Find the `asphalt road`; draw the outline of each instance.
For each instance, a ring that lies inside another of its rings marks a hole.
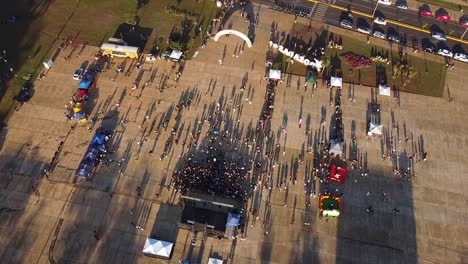
[[[416,10],[405,10],[397,9],[394,5],[388,6],[379,4],[377,11],[382,13],[388,19],[419,27],[423,27],[428,30],[435,29],[449,35],[460,38],[465,29],[456,22],[451,22],[445,23],[436,19],[435,17],[421,17]],[[387,32],[389,27],[392,27],[396,32],[400,34],[401,38],[406,40],[407,45],[417,44],[420,46],[423,41],[429,41],[438,47],[444,46],[450,48],[454,53],[459,52],[468,52],[468,45],[463,44],[455,41],[448,40],[445,42],[438,42],[432,39],[430,34],[404,27],[386,24],[386,26],[376,25]],[[343,11],[321,4],[312,2],[305,0],[282,0],[282,2],[287,2],[290,4],[306,7],[312,11],[312,16],[323,21],[325,23],[332,25],[339,26],[340,18],[343,14]],[[375,7],[375,1],[365,0],[334,0],[330,2],[340,6],[349,7],[355,10],[367,13],[372,14]],[[353,17],[354,28],[356,29],[357,20],[361,18],[367,21],[367,23],[372,24],[371,19],[354,14]],[[253,2],[261,3],[263,5],[274,6],[274,0],[254,0]],[[431,11],[435,13],[436,9]],[[468,37],[468,33],[465,37]]]
[[[430,34],[407,28],[394,25],[387,24],[386,26],[378,25],[374,25],[380,28],[387,32],[391,26],[396,32],[400,34],[402,40],[406,38],[406,45],[410,46],[418,44],[420,46],[423,41],[430,41],[439,48],[445,46],[451,49],[454,53],[459,52],[468,52],[468,46],[455,41],[448,40],[445,42],[439,42],[433,39]],[[325,23],[339,26],[340,17],[343,15],[343,11],[336,9],[328,7],[323,19]],[[406,18],[416,21],[423,21],[427,18],[420,18],[417,13],[409,11],[404,11],[406,16],[412,18]],[[365,20],[372,27],[372,22],[370,18],[364,17],[354,14],[353,17],[354,28],[356,28],[357,20],[361,18]],[[395,13],[393,17],[387,16],[387,13],[383,13],[387,18],[395,20]],[[410,21],[402,21],[411,25]],[[444,22],[436,21],[441,23],[443,27]],[[453,27],[457,27],[459,25],[452,25]],[[372,13],[372,10],[369,12]],[[355,2],[356,0],[352,1]]]
[[[379,4],[377,10],[383,14],[386,18],[402,22],[408,24],[429,29],[434,25],[441,29],[445,34],[460,38],[464,32],[465,28],[458,24],[458,21],[453,21],[445,23],[437,19],[433,16],[429,17],[420,16],[417,11],[413,10],[404,10],[396,8],[393,4],[390,6]],[[372,14],[375,7],[376,1],[354,0],[350,1],[346,0],[336,0],[335,4],[347,7],[348,6],[353,9],[371,14]],[[431,10],[434,14],[436,10]]]

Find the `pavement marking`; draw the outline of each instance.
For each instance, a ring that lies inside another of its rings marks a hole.
[[[338,5],[321,2],[318,0],[307,0],[310,2],[317,3],[321,3],[330,7],[333,8],[344,11],[349,12],[362,16],[373,19],[373,18],[372,14],[370,14],[360,11],[351,9],[347,9],[349,8]],[[418,31],[429,34],[432,32],[429,30],[415,26],[397,21],[389,19],[387,19],[387,23],[392,24],[410,29]],[[468,40],[465,40],[451,36],[447,36],[447,40],[448,39],[465,44],[468,44]]]
[[[322,3],[317,3],[316,6],[318,5],[318,6],[314,14],[314,17],[321,19],[323,19],[325,15],[328,8],[328,6]]]

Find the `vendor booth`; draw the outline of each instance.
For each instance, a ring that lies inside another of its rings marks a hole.
[[[319,206],[320,211],[319,213],[320,217],[322,217],[329,218],[327,217],[335,218],[339,216],[340,215],[341,205],[341,198],[328,195],[321,195],[320,198]]]
[[[383,127],[383,125],[371,123],[370,122],[369,127],[368,134],[369,136],[376,135],[382,135]]]
[[[340,87],[341,89],[342,85],[342,78],[336,77],[331,77],[330,84],[333,87]]]
[[[336,155],[343,155],[344,143],[339,141],[333,140],[330,141],[330,146],[329,153],[332,153]]]
[[[344,184],[345,181],[348,175],[348,169],[346,168],[340,167],[334,164],[332,164],[330,170],[330,174],[329,172],[328,179],[329,179],[336,182]]]
[[[379,88],[379,95],[388,96],[392,95],[391,94],[391,90],[389,86],[388,85],[384,85],[380,84],[378,88]]]
[[[170,59],[174,61],[179,61],[180,59],[183,54],[182,52],[177,50],[173,50],[169,56],[169,60]]]
[[[269,79],[272,80],[276,80],[276,81],[281,79],[281,72],[280,70],[270,69],[269,75]]]
[[[209,258],[208,263],[209,264],[223,264],[223,260],[216,258]]]
[[[151,257],[158,258],[167,259],[167,260],[171,258],[174,244],[170,242],[155,239],[149,238],[147,238],[144,247],[142,251],[144,255]]]

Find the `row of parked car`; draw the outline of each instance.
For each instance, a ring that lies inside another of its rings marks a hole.
[[[448,22],[452,20],[448,13],[445,9],[441,8],[435,11],[434,15],[430,8],[428,4],[422,4],[424,5],[420,6],[418,11],[419,15],[426,17],[430,17],[434,16],[437,19],[444,22]],[[408,6],[405,0],[397,0],[395,3],[395,7],[399,9],[404,9],[404,10],[408,9]],[[464,27],[468,27],[468,17],[466,16],[462,16],[459,21],[459,24]],[[392,0],[378,0],[377,2],[380,4],[389,6],[392,5]]]
[[[364,34],[373,36],[380,39],[387,39],[387,40],[398,44],[402,42],[400,35],[394,28],[390,27],[387,30],[387,35],[384,30],[377,25],[386,25],[386,22],[384,18],[376,16],[374,19],[374,24],[372,30],[369,24],[366,20],[362,18],[358,18],[356,28],[357,31]],[[422,40],[422,49],[427,52],[436,53],[443,56],[456,59],[457,60],[468,63],[468,55],[460,50],[454,54],[444,43],[447,39],[444,33],[439,31],[434,30],[431,35],[434,40],[439,41],[437,46],[428,39],[426,38]],[[340,26],[344,28],[350,29],[354,29],[352,15],[345,13],[342,17],[340,21]]]

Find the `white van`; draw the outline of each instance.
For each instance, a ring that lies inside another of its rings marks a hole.
[[[392,5],[391,0],[378,0],[379,5],[380,4],[387,5],[391,5],[391,3]]]

